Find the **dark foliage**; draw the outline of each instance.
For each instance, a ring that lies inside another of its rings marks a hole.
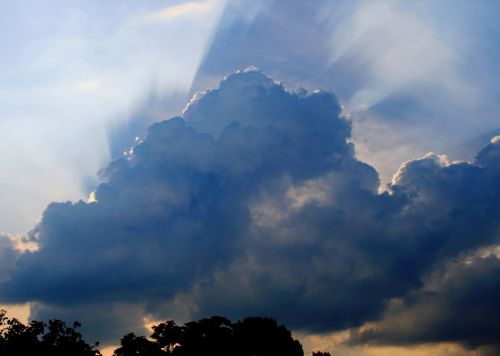
[[[184,356],[216,355],[221,356],[304,356],[301,344],[293,338],[289,330],[284,326],[279,326],[273,318],[252,317],[233,323],[223,317],[215,316],[208,319],[190,322],[182,326],[176,325],[174,321],[168,321],[155,326],[150,340],[130,334],[126,335],[121,341],[121,347],[115,350],[115,356],[122,356],[141,355],[148,356],[161,355]],[[317,355],[329,355],[321,353]]]
[[[209,356],[213,355],[222,356],[303,356],[302,344],[293,338],[290,331],[284,325],[278,325],[275,319],[260,317],[249,317],[234,323],[223,317],[214,316],[210,318],[186,323],[182,326],[178,326],[174,321],[167,321],[153,327],[153,332],[150,338],[129,333],[122,338],[120,347],[114,351],[114,356],[160,356],[164,355],[179,356]],[[87,344],[76,330],[81,326],[79,322],[74,322],[73,327],[68,327],[62,320],[50,320],[47,324],[41,321],[32,321],[26,325],[14,318],[6,318],[6,311],[0,309],[0,355],[5,356],[31,355],[72,356],[98,356],[102,354],[97,349],[98,343],[91,345]],[[330,353],[313,352],[313,356],[330,356]]]
[[[78,356],[92,356],[101,355],[97,349],[98,343],[91,346],[84,341],[81,334],[76,331],[81,325],[76,321],[71,328],[67,326],[61,320],[50,320],[48,324],[38,321],[33,321],[26,325],[14,318],[7,318],[5,310],[0,310],[0,355],[11,356],[25,355]]]

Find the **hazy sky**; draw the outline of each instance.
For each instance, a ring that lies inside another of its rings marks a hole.
[[[488,356],[498,351],[500,254],[500,170],[500,25],[497,20],[500,4],[489,0],[396,1],[340,0],[61,1],[7,0],[0,3],[0,178],[3,200],[0,210],[0,302],[19,306],[35,318],[55,317],[82,320],[87,334],[108,344],[128,331],[144,332],[143,322],[174,317],[182,321],[218,313],[236,318],[256,313],[274,316],[298,332],[307,348],[316,344],[338,355],[438,354],[447,355],[468,354],[471,349]]]
[[[1,230],[13,233],[26,233],[38,219],[45,206],[53,200],[81,199],[89,193],[89,186],[95,185],[95,174],[110,157],[108,131],[118,123],[126,123],[151,95],[161,97],[181,94],[183,102],[224,6],[224,1],[187,2],[175,1],[53,1],[48,4],[28,0],[8,1],[1,3],[0,19],[2,24],[0,39],[3,54],[0,59],[0,136],[1,146],[0,161],[3,168],[0,176],[4,189],[4,202],[0,219]]]

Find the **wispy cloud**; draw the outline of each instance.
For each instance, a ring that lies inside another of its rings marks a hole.
[[[205,0],[203,1],[193,1],[172,6],[169,6],[162,9],[154,12],[144,17],[145,20],[150,21],[160,21],[169,20],[175,18],[183,17],[189,15],[198,14],[206,11],[211,9],[218,4],[226,2],[222,0]]]

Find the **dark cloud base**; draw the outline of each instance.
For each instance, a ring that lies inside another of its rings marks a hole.
[[[498,344],[498,262],[492,251],[478,257],[477,250],[498,243],[500,227],[500,140],[495,139],[479,152],[475,162],[448,162],[444,156],[431,155],[403,164],[386,192],[378,193],[378,172],[355,157],[354,146],[350,143],[351,123],[340,116],[341,108],[333,94],[325,92],[292,92],[255,69],[227,76],[217,89],[195,95],[182,116],[152,125],[143,141],[133,147],[133,154],[114,161],[101,172],[103,182],[95,191],[96,202],[53,203],[48,206],[39,225],[29,235],[39,246],[39,251],[22,254],[2,284],[0,297],[5,302],[34,302],[33,317],[78,318],[101,341],[132,329],[130,325],[142,325],[143,315],[158,319],[176,316],[190,320],[218,313],[236,319],[249,315],[273,316],[291,327],[318,332],[356,327],[368,321],[383,320],[377,332],[353,333],[352,342],[406,343],[456,341],[470,347]],[[402,312],[420,322],[409,330],[391,326]],[[465,267],[456,262],[473,255]],[[400,300],[401,309],[390,307],[395,299]],[[431,280],[436,291],[426,293]],[[434,311],[426,317],[421,309]]]

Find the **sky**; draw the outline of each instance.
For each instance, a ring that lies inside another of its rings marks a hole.
[[[110,348],[128,331],[147,334],[147,324],[172,318],[182,322],[217,314],[236,319],[251,315],[273,316],[293,330],[308,352],[318,346],[337,355],[493,355],[500,352],[499,336],[500,220],[500,72],[500,25],[496,19],[500,4],[486,0],[399,1],[337,0],[231,0],[61,1],[7,0],[0,3],[0,160],[3,203],[0,207],[0,304],[21,318],[81,320],[85,337]]]

